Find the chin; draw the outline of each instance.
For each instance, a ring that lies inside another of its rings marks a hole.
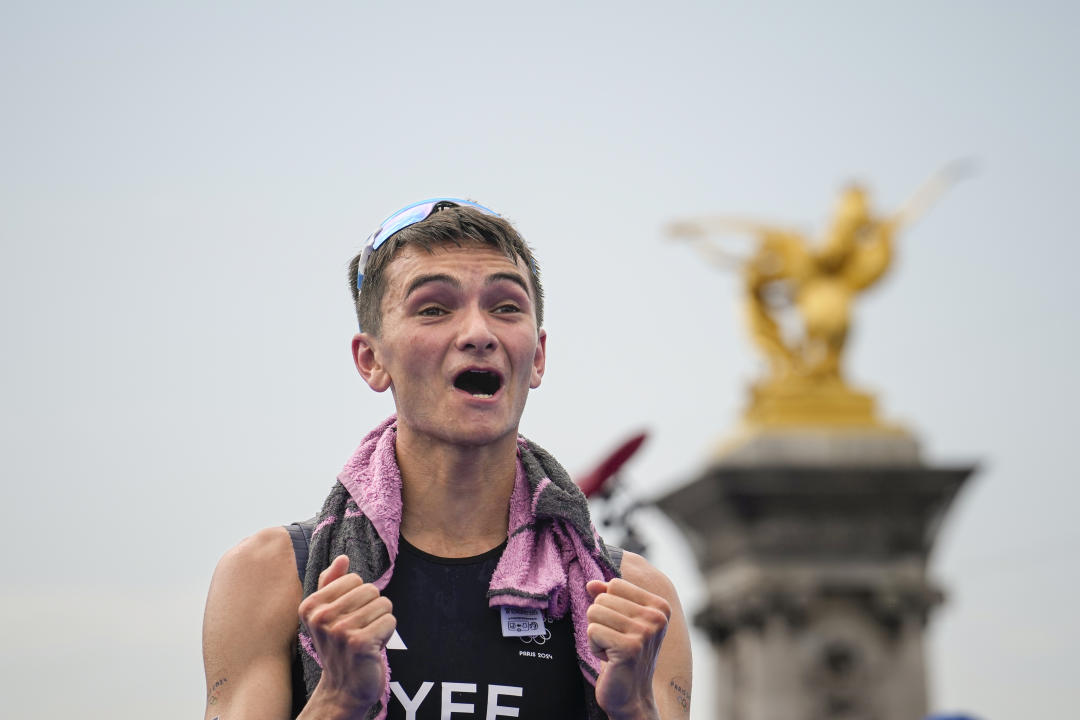
[[[481,447],[498,443],[508,436],[516,438],[517,434],[518,424],[505,419],[498,419],[490,417],[461,417],[448,421],[434,421],[430,418],[423,418],[418,422],[410,422],[399,414],[398,422],[408,424],[416,436],[425,436],[438,442],[464,447]]]
[[[480,447],[494,444],[509,436],[517,437],[517,424],[510,427],[503,426],[495,427],[485,426],[485,424],[465,422],[462,426],[457,426],[447,439],[450,443],[470,447]]]

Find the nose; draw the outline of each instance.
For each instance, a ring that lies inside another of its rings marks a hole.
[[[485,311],[478,307],[471,307],[461,313],[462,324],[459,333],[457,343],[458,349],[465,351],[478,352],[490,352],[498,346],[498,340],[490,326],[491,319]]]

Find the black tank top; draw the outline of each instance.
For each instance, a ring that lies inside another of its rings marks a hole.
[[[563,619],[547,622],[542,634],[529,637],[502,637],[499,608],[490,608],[485,594],[505,544],[479,556],[467,558],[441,558],[424,553],[401,538],[393,575],[383,594],[392,601],[397,622],[396,633],[387,647],[391,684],[389,720],[413,720],[517,717],[526,720],[576,719],[585,717],[584,679],[578,665],[569,611]]]

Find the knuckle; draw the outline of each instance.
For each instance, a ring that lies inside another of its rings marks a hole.
[[[664,617],[665,621],[671,617],[672,611],[670,603],[662,597],[657,596],[657,609]]]
[[[366,584],[353,587],[348,590],[350,601],[362,605],[366,604],[372,600],[377,595],[377,591],[373,592],[373,587]]]
[[[328,631],[334,634],[345,634],[358,627],[357,620],[350,614],[346,614],[328,622]]]
[[[670,610],[666,611],[664,609],[648,608],[645,617],[652,626],[665,627],[669,621],[670,615]]]
[[[346,644],[351,652],[361,654],[367,653],[372,650],[373,640],[371,633],[364,631],[356,631],[348,634],[346,638]]]
[[[350,572],[330,583],[340,588],[347,588],[346,592],[350,591],[359,586],[363,587],[363,581],[358,574]]]
[[[597,597],[592,604],[593,605],[604,607],[609,607],[618,602],[616,594],[605,593]]]
[[[311,596],[307,597],[298,605],[298,613],[301,619],[306,619],[309,615],[313,607],[313,603],[311,600]]]
[[[307,611],[305,623],[310,627],[326,628],[330,622],[330,610],[328,605],[319,605]]]

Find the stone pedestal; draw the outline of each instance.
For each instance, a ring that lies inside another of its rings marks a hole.
[[[929,467],[921,463],[915,439],[896,428],[791,428],[747,431],[721,448],[701,475],[656,503],[685,531],[708,584],[708,603],[695,619],[708,633],[718,657],[719,718],[726,720],[920,720],[928,710],[922,635],[930,612],[944,597],[926,575],[927,559],[947,508],[973,467]]]

